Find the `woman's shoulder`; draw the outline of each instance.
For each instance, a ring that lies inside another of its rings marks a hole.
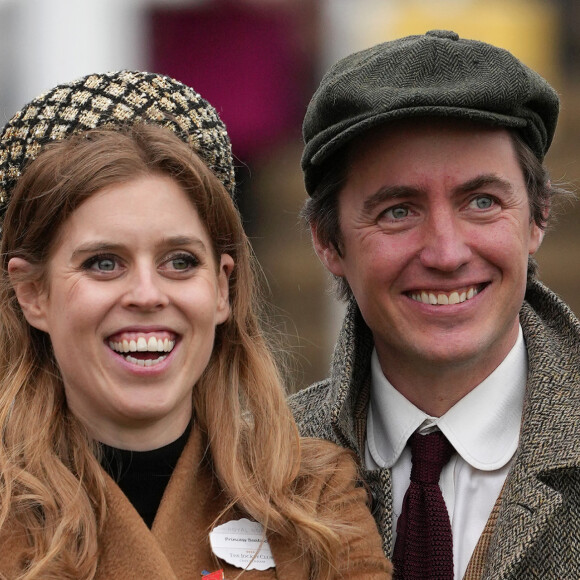
[[[0,534],[0,578],[14,578],[19,577],[26,565],[26,561],[29,556],[29,546],[26,532],[21,524],[12,517],[2,527]]]
[[[311,438],[300,438],[301,452],[301,466],[299,478],[302,482],[302,492],[318,498],[318,511],[326,509],[325,505],[334,505],[333,510],[339,505],[346,507],[347,504],[360,505],[362,509],[367,509],[367,504],[370,504],[366,488],[359,474],[355,456],[351,451],[326,440]]]
[[[340,577],[346,579],[362,577],[375,580],[390,578],[392,567],[382,551],[382,541],[375,522],[369,509],[370,501],[367,489],[359,475],[355,456],[351,451],[325,440],[310,438],[301,438],[302,468],[303,493],[308,496],[319,520],[327,523],[340,539],[341,551],[336,561],[340,570]]]
[[[327,440],[311,437],[300,437],[301,463],[302,471],[307,473],[312,471],[312,475],[317,475],[325,476],[326,479],[338,477],[340,479],[358,481],[358,467],[356,462],[356,458],[353,452]]]

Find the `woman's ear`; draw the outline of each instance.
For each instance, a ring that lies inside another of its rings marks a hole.
[[[46,306],[47,294],[42,284],[34,274],[34,266],[25,259],[14,257],[9,260],[8,267],[8,272],[11,284],[14,289],[17,299],[25,317],[30,325],[44,332],[48,332],[48,327],[46,319]]]
[[[229,299],[229,280],[235,266],[233,258],[228,254],[221,254],[218,276],[218,299],[216,312],[217,316],[217,324],[221,324],[229,318],[231,310]]]

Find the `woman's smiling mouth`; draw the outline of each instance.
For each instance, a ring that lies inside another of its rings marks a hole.
[[[122,356],[128,362],[143,367],[147,367],[154,366],[162,362],[173,349],[176,342],[176,336],[172,333],[164,331],[162,332],[153,332],[145,333],[125,332],[114,335],[108,338],[107,343],[110,349]]]

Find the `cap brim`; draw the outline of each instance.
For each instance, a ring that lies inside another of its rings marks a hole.
[[[520,129],[526,128],[528,124],[525,119],[488,111],[456,107],[424,106],[389,111],[381,114],[374,114],[367,116],[362,116],[357,119],[349,119],[342,124],[344,128],[334,126],[318,134],[307,145],[308,150],[316,150],[310,159],[310,166],[320,166],[334,153],[351,142],[362,133],[393,120],[422,117],[459,118],[501,127]],[[317,144],[322,145],[317,149]]]

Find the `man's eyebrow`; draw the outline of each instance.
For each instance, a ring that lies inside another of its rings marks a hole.
[[[501,189],[509,193],[513,192],[513,185],[507,180],[498,176],[498,175],[490,173],[491,174],[486,174],[480,175],[460,185],[456,189],[456,193],[466,193],[490,186]]]
[[[408,197],[420,193],[420,190],[414,187],[403,185],[396,185],[392,186],[386,186],[382,187],[364,201],[363,208],[365,212],[371,212],[379,205],[389,200],[395,200],[402,197]]]
[[[420,195],[425,193],[424,189],[406,185],[383,186],[364,201],[363,208],[365,212],[371,212],[379,205],[387,201],[407,197]],[[461,184],[455,188],[455,193],[468,193],[484,187],[491,186],[501,189],[509,193],[513,191],[513,185],[507,180],[493,173],[479,175]]]

